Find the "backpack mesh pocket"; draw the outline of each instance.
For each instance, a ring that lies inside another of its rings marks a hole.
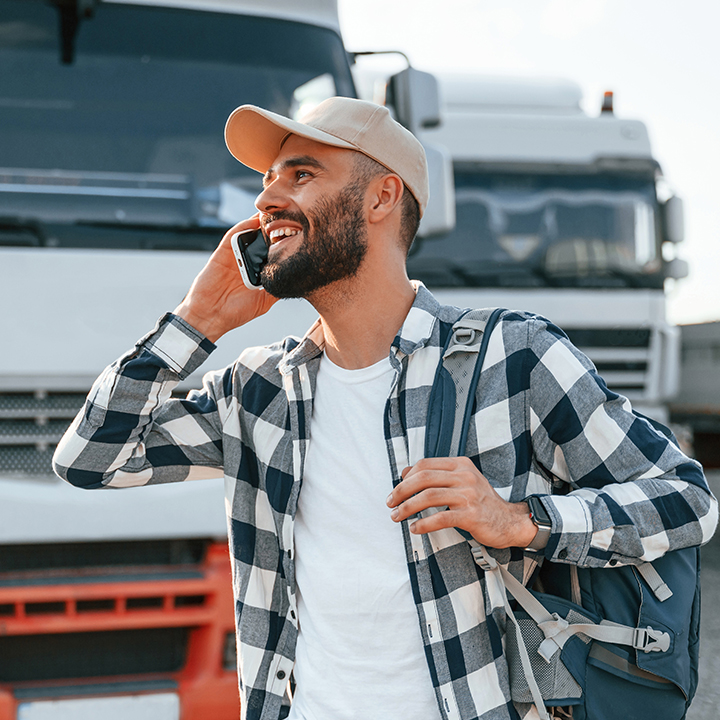
[[[556,652],[548,663],[537,651],[545,637],[533,619],[521,612],[517,612],[516,616],[522,639],[528,652],[533,673],[543,698],[546,702],[553,701],[569,701],[562,704],[571,704],[582,697],[582,689],[562,661],[560,651]],[[533,699],[523,668],[518,642],[516,625],[508,620],[506,640],[506,656],[509,668],[511,692],[511,697],[515,702],[532,703]],[[569,623],[586,623],[594,621],[570,609],[565,617]],[[588,645],[592,641],[584,634],[577,634],[578,638]]]

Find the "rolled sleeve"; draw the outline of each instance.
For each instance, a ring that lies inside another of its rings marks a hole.
[[[136,348],[144,348],[158,357],[183,380],[200,367],[214,349],[215,345],[181,318],[171,313],[167,313],[159,321],[155,329],[137,344]]]
[[[201,393],[193,393],[182,401],[172,398],[172,392],[179,382],[200,366],[215,346],[181,318],[169,313],[160,319],[153,331],[139,341],[133,349],[107,368],[94,384],[82,409],[58,445],[53,458],[54,472],[73,485],[90,489],[104,487],[125,487],[217,476],[222,465],[221,432],[215,399],[214,377],[208,375]]]
[[[539,462],[550,474],[563,481],[570,493],[541,497],[553,524],[545,554],[550,560],[583,566],[602,567],[653,560],[671,550],[702,544],[712,536],[717,522],[717,502],[710,492],[700,465],[683,454],[675,444],[643,418],[636,415],[627,399],[609,390],[589,359],[573,347],[561,331],[545,320],[537,319],[529,342],[535,358],[528,397],[533,449]]]
[[[590,541],[593,526],[591,513],[587,504],[582,498],[575,495],[565,496],[545,496],[540,498],[552,521],[552,529],[550,537],[544,551],[545,557],[557,561],[561,561],[579,565],[584,564],[590,548]]]

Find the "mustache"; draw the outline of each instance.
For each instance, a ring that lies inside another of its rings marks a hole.
[[[265,214],[261,215],[261,224],[264,229],[271,223],[280,220],[295,222],[299,223],[306,230],[309,226],[308,218],[301,212],[280,211],[272,214]]]

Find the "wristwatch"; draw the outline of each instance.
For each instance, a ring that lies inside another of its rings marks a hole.
[[[530,511],[530,518],[537,527],[538,531],[532,542],[525,549],[537,552],[543,550],[547,545],[552,529],[552,522],[550,517],[539,497],[534,496],[526,498]]]

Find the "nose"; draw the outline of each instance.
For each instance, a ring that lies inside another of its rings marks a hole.
[[[282,192],[276,179],[269,183],[257,197],[255,201],[256,208],[262,213],[271,214],[280,209],[288,208],[289,200]]]

